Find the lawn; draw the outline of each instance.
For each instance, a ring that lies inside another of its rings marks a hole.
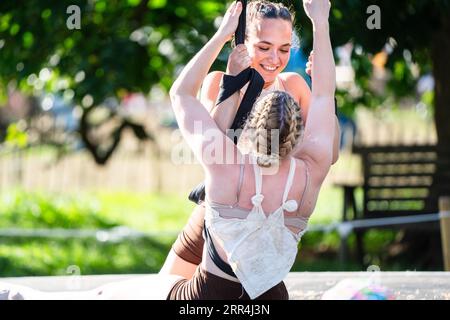
[[[120,226],[124,226],[147,233],[148,237],[115,242],[102,242],[95,239],[75,239],[7,238],[0,239],[0,276],[58,275],[67,274],[73,266],[79,268],[82,274],[133,273],[153,273],[159,270],[171,245],[180,229],[184,226],[194,205],[183,196],[170,194],[144,194],[125,192],[104,192],[64,194],[10,190],[0,194],[0,228],[62,228],[105,229]],[[302,240],[300,253],[293,271],[361,270],[358,264],[339,265],[336,254],[339,244],[339,236],[335,233],[307,233]],[[319,197],[316,209],[311,220],[311,224],[326,224],[340,219],[341,197],[340,190],[331,186],[326,186]],[[377,252],[396,237],[394,233],[375,232],[371,237],[369,252]]]

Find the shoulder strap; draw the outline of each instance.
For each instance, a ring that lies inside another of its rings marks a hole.
[[[298,211],[299,213],[301,209],[303,204],[306,192],[309,186],[309,169],[307,164],[305,162],[305,174],[306,176],[305,187],[303,191],[302,195],[298,209]]]
[[[286,184],[283,196],[283,203],[285,203],[287,199],[289,192],[292,186],[294,175],[295,175],[296,165],[295,161],[293,157],[291,157],[289,174],[288,175]]]
[[[277,90],[281,91],[285,91],[287,92],[284,82],[284,80],[280,77],[278,75],[277,80],[277,84],[278,82],[277,89]]]
[[[261,170],[258,165],[256,159],[254,159],[253,164],[255,179],[255,187],[256,195],[261,194],[262,188],[262,179]]]
[[[241,162],[240,167],[240,171],[239,182],[237,192],[237,196],[236,205],[239,201],[240,193],[242,186],[243,182],[244,170],[244,166],[245,162]]]

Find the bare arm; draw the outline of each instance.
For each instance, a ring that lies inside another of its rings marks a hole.
[[[178,124],[183,135],[189,144],[195,155],[202,165],[207,166],[214,163],[207,163],[203,156],[203,151],[209,143],[208,138],[213,138],[213,142],[219,143],[223,146],[222,150],[217,150],[217,148],[213,148],[214,152],[229,150],[234,150],[234,146],[233,142],[225,137],[207,111],[196,97],[201,84],[213,62],[216,58],[223,46],[230,38],[236,29],[242,6],[240,2],[235,2],[229,8],[219,29],[213,37],[190,61],[183,70],[173,85],[170,91],[170,96],[172,104]]]
[[[216,105],[216,101],[218,96],[220,84],[224,75],[222,72],[213,72],[207,76],[204,82],[202,90],[202,100],[220,129],[224,132],[229,129],[233,122],[237,112],[239,101],[239,92],[234,93],[233,95],[219,105]],[[240,72],[251,66],[251,58],[248,53],[246,46],[242,44],[240,44],[234,48],[228,59],[226,75],[237,76]]]
[[[220,104],[216,105],[220,84],[222,78],[224,73],[216,71],[209,74],[205,79],[203,83],[201,95],[201,101],[212,117],[221,131],[225,133],[227,129],[231,126],[236,115],[239,101],[239,93],[237,92],[227,99]]]
[[[332,164],[336,163],[339,157],[340,143],[340,129],[338,117],[336,115],[335,124],[334,142],[333,145],[333,153]],[[312,68],[314,61],[314,51],[311,51],[310,55],[309,55],[307,64],[306,65],[306,72],[310,77],[312,74]]]
[[[335,86],[335,66],[329,34],[328,16],[330,4],[328,0],[304,0],[305,11],[312,21],[313,25],[315,63],[313,64],[312,80],[314,84],[311,97],[311,104],[309,109],[308,120],[306,123],[304,140],[301,150],[296,156],[306,159],[315,169],[313,171],[319,180],[324,179],[331,165],[333,156],[333,148],[335,128],[334,102]]]
[[[340,144],[341,140],[340,138],[341,136],[339,122],[339,121],[336,115],[335,120],[335,130],[334,134],[333,147],[332,164],[335,164],[337,161],[339,157]]]

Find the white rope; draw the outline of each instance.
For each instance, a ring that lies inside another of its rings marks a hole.
[[[442,214],[445,214],[445,217],[450,217],[450,212],[445,212],[440,214],[438,213],[396,217],[365,219],[351,221],[347,221],[338,223],[333,223],[329,225],[321,226],[311,226],[307,231],[322,231],[329,232],[333,230],[338,230],[339,234],[345,236],[351,233],[355,229],[364,229],[374,227],[379,227],[396,225],[409,224],[430,222],[439,221]]]
[[[21,238],[59,238],[63,239],[70,238],[94,238],[98,241],[103,242],[119,242],[127,239],[146,238],[161,236],[175,236],[178,232],[170,232],[146,233],[137,231],[127,227],[122,226],[106,230],[72,229],[51,228],[45,229],[26,229],[20,228],[0,229],[0,238]],[[444,212],[440,213],[397,217],[366,219],[333,223],[326,225],[313,225],[308,227],[308,232],[330,232],[336,229],[341,236],[348,236],[353,230],[406,224],[433,222],[446,218],[450,218],[450,212]]]
[[[119,242],[127,239],[148,238],[158,236],[173,236],[178,232],[170,232],[146,233],[137,231],[127,227],[121,226],[106,230],[73,229],[50,228],[46,229],[26,229],[20,228],[0,229],[0,238],[4,237],[5,238],[59,238],[63,239],[70,238],[84,239],[85,238],[94,238],[98,241],[103,242]]]

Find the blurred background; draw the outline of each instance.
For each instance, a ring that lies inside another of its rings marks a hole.
[[[19,1],[5,0],[0,2],[0,276],[62,275],[75,272],[85,274],[158,272],[177,234],[186,222],[194,206],[187,198],[188,192],[203,179],[201,167],[197,163],[180,164],[173,157],[187,147],[182,140],[172,113],[167,93],[177,74],[184,65],[215,32],[227,5],[224,1],[110,0],[60,1],[38,0]],[[438,213],[437,198],[449,194],[450,124],[450,0],[332,1],[330,28],[337,66],[337,103],[342,136],[340,160],[332,167],[311,220],[311,231],[304,236],[293,271],[365,270],[373,264],[384,270],[443,270],[441,240],[437,222],[410,223],[407,219],[394,227],[388,223],[378,228],[371,226],[346,233],[339,223],[353,220]],[[309,80],[303,69],[312,46],[310,21],[304,15],[300,0],[283,1],[297,12],[296,27],[301,45],[293,49],[288,69],[299,73]],[[368,155],[376,147],[388,147],[389,166],[401,164],[404,168],[390,167],[390,173],[373,173]],[[407,181],[395,196],[384,183],[383,196],[371,196],[368,185],[372,178]],[[226,45],[212,69],[224,70],[230,47]],[[424,150],[428,150],[429,159],[414,161],[414,172],[403,164]],[[410,193],[420,187],[421,195]],[[377,216],[374,209],[384,212]]]

